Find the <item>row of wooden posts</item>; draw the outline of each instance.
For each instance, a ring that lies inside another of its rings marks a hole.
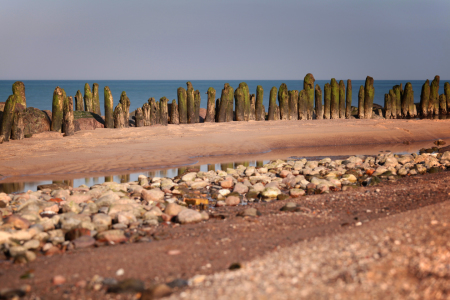
[[[314,87],[315,78],[309,73],[304,77],[303,91],[289,90],[284,82],[278,90],[275,86],[270,90],[269,107],[267,114],[263,103],[264,89],[258,84],[256,94],[250,94],[248,86],[244,81],[235,90],[226,82],[219,98],[216,100],[216,91],[211,86],[207,92],[207,108],[204,122],[219,122],[242,121],[336,119],[352,118],[355,114],[359,119],[371,119],[373,114],[374,84],[373,77],[367,76],[364,86],[360,86],[358,96],[358,108],[352,108],[352,81],[347,79],[347,86],[342,79],[339,83],[333,78],[324,87],[324,94],[317,83]],[[422,87],[420,103],[414,104],[414,94],[411,83],[396,85],[385,95],[384,114],[385,119],[435,115],[450,113],[450,86],[447,81],[444,85],[444,94],[439,95],[440,76],[436,76],[431,83],[427,79]],[[180,87],[177,91],[178,102],[174,99],[170,105],[166,96],[157,101],[153,98],[135,111],[135,126],[139,127],[160,124],[187,124],[198,123],[201,99],[200,92],[194,89],[191,82],[187,82],[187,89]],[[13,84],[13,93],[6,102],[0,127],[0,140],[23,139],[23,110],[26,106],[25,85],[19,81]],[[71,135],[74,133],[73,97],[66,95],[64,89],[57,87],[53,93],[51,130]],[[130,126],[130,99],[123,91],[118,104],[114,109],[112,95],[109,87],[104,87],[105,128],[124,128]],[[100,115],[99,86],[95,82],[92,88],[86,83],[84,89],[84,98],[79,89],[75,96],[75,110],[92,112]]]

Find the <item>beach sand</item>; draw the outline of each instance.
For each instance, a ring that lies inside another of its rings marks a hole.
[[[375,155],[381,151],[404,152],[409,153],[418,151],[421,147],[431,147],[434,140],[450,138],[450,120],[354,120],[275,121],[255,122],[210,123],[118,129],[100,129],[77,132],[74,136],[64,137],[59,133],[49,132],[38,134],[29,139],[4,143],[0,147],[0,172],[4,183],[37,180],[54,180],[137,172],[196,164],[217,163],[236,161],[277,159],[292,156],[334,156],[358,154],[368,154]]]

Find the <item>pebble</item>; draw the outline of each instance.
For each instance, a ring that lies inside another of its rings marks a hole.
[[[194,210],[190,209],[184,209],[186,210],[182,210],[177,216],[178,220],[181,224],[193,223],[202,221],[202,215],[198,212]]]
[[[57,275],[52,278],[52,284],[55,285],[64,285],[62,284],[66,283],[66,278],[64,276],[60,275]]]

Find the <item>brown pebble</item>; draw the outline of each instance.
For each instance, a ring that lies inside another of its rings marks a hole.
[[[64,277],[61,275],[56,275],[58,276],[54,276],[52,280],[52,284],[55,285],[61,285],[65,283],[66,281],[65,277]]]

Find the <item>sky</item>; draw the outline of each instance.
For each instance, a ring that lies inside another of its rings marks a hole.
[[[120,1],[116,0],[72,1],[0,0],[0,79],[26,80],[33,79],[161,80],[180,79],[194,80],[253,79],[303,79],[306,73],[312,73],[316,79],[344,78],[363,79],[368,75],[378,79],[401,79],[420,80],[440,75],[442,79],[450,79],[450,1],[446,0],[370,0],[318,0],[314,1],[288,0],[177,0]]]

